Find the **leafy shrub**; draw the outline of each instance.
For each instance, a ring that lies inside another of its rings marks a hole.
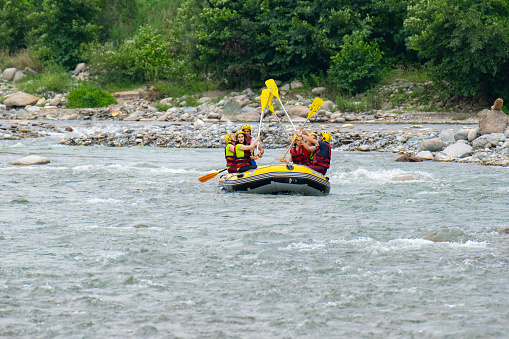
[[[158,111],[163,112],[167,110],[173,106],[171,105],[165,104],[160,102],[156,102],[154,106],[154,107],[158,109]]]
[[[341,51],[332,58],[332,65],[329,70],[330,80],[337,90],[348,93],[359,93],[368,89],[379,80],[383,69],[381,63],[383,54],[380,50],[376,42],[367,43],[363,39],[369,34],[365,31],[356,31],[351,35],[345,35],[343,39],[343,43]]]
[[[99,88],[94,86],[89,83],[83,83],[79,88],[75,89],[69,94],[68,99],[67,108],[87,108],[104,107],[111,104],[115,104],[117,102],[110,93],[104,91]]]
[[[149,26],[145,26],[140,28],[137,34],[132,41],[127,41],[123,43],[117,48],[110,44],[103,46],[95,44],[88,45],[83,52],[83,57],[88,61],[90,66],[101,76],[103,82],[123,82],[128,81],[132,82],[155,81],[159,79],[171,79],[183,75],[181,70],[185,68],[185,64],[181,61],[174,58],[169,44],[159,32]]]
[[[41,94],[47,92],[57,92],[61,93],[70,91],[72,87],[72,79],[70,75],[61,67],[54,67],[43,73],[39,74],[35,76],[30,76],[23,82],[17,84],[17,87],[23,91],[33,94]]]

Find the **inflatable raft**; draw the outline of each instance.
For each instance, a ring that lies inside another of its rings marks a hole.
[[[330,184],[328,178],[317,172],[307,167],[301,165],[287,164],[261,166],[256,169],[241,173],[234,173],[222,175],[219,180],[219,188],[227,192],[242,192],[264,194],[283,194],[322,195],[327,195],[330,191]]]

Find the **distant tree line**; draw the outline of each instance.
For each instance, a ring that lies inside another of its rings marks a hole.
[[[471,96],[482,90],[487,95],[509,98],[509,1],[505,0],[298,0],[36,0],[0,0],[0,49],[12,53],[28,48],[45,63],[61,65],[69,69],[84,60],[95,66],[110,81],[151,81],[203,75],[228,87],[259,85],[269,77],[285,80],[298,79],[312,83],[327,82],[339,92],[354,94],[367,90],[379,80],[384,71],[398,67],[424,68],[438,81],[446,83],[451,93]]]

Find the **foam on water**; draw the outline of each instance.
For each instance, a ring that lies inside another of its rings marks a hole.
[[[384,184],[389,183],[399,183],[416,182],[429,180],[433,180],[433,176],[429,173],[418,171],[405,171],[401,169],[379,170],[375,170],[375,171],[364,168],[359,168],[353,171],[340,173],[334,172],[331,179],[333,181],[337,181],[342,184],[349,184],[359,182],[367,183],[372,182]]]

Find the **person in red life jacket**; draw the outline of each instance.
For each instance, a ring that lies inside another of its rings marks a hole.
[[[309,155],[310,153],[309,160],[310,165],[313,161],[314,157],[314,151],[309,151],[308,149]],[[318,136],[317,133],[312,132],[311,134],[310,132],[310,136],[316,140],[318,140]],[[305,140],[305,145],[303,146],[312,146],[309,142]]]
[[[245,137],[244,132],[240,130],[235,133],[235,146],[229,145],[228,146],[229,151],[234,152],[235,158],[235,165],[230,167],[229,172],[232,173],[236,172],[241,173],[253,169],[258,167],[251,165],[251,158],[247,150],[252,152],[256,144],[260,140],[260,136],[258,136],[254,139],[250,145],[245,145]]]
[[[251,126],[247,124],[246,123],[243,127],[242,125],[242,131],[244,132],[246,139],[246,144],[250,145],[253,139],[251,135]],[[257,147],[259,151],[259,155],[258,153],[256,160],[258,158],[260,158],[263,156],[264,150],[260,143],[258,143]],[[255,163],[255,158],[251,158],[251,165],[256,166],[257,166],[256,161]],[[254,154],[250,154],[251,157]]]
[[[309,167],[314,170],[324,175],[325,175],[327,171],[330,166],[331,152],[331,147],[330,143],[331,139],[331,134],[326,131],[321,132],[319,136],[319,140],[315,140],[305,129],[301,129],[304,134],[302,134],[303,138],[315,146],[308,145],[307,150],[314,152],[313,159]]]
[[[293,162],[295,164],[307,166],[309,165],[310,161],[309,162],[310,156],[309,151],[305,148],[304,143],[302,136],[300,136],[294,135],[294,138],[290,140],[295,139],[294,144],[294,145],[290,150],[289,162]],[[279,161],[284,162],[284,158]]]
[[[227,133],[224,138],[226,143],[225,152],[226,165],[229,173],[235,173],[236,169],[235,164],[236,164],[235,151],[234,146],[235,148],[235,137],[233,133]]]

